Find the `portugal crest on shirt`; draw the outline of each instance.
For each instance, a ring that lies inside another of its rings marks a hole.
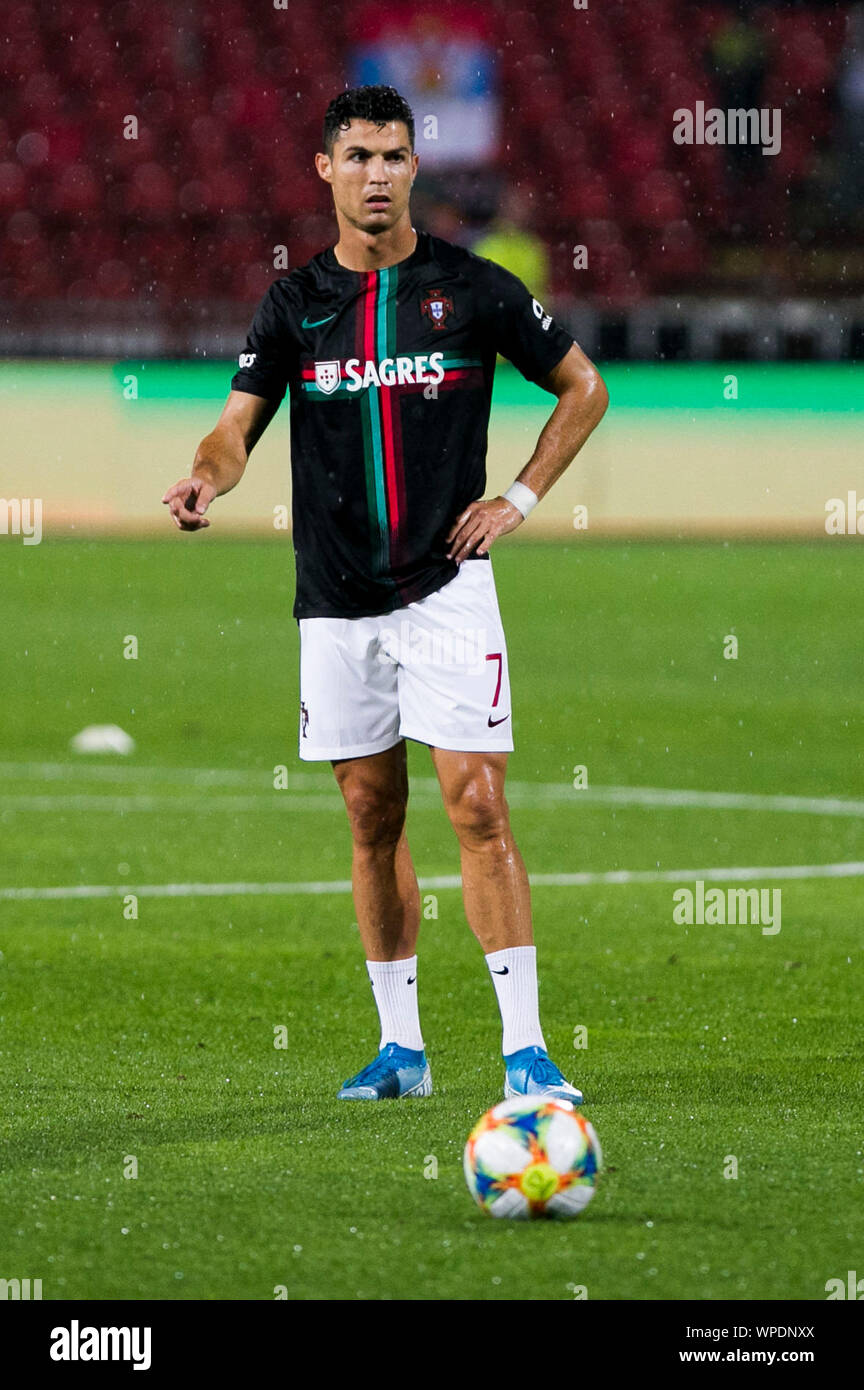
[[[447,316],[455,312],[452,299],[439,290],[432,290],[428,296],[421,303],[420,307],[422,315],[429,318],[434,329],[442,329],[446,327]]]
[[[315,382],[318,389],[325,394],[330,394],[339,386],[341,378],[341,368],[338,360],[321,362],[316,361],[314,365],[315,373]]]

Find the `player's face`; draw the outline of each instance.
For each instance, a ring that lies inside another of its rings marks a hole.
[[[384,125],[353,119],[348,129],[340,131],[335,142],[332,159],[323,154],[316,157],[319,173],[332,186],[336,209],[355,227],[369,233],[382,232],[393,227],[406,212],[419,157],[411,152],[408,130],[403,122],[395,121]]]

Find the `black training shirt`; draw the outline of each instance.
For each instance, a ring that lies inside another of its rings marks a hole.
[[[356,617],[388,613],[435,591],[451,580],[459,567],[447,557],[445,539],[458,513],[484,493],[488,425],[496,353],[506,356],[529,381],[539,382],[563,359],[574,339],[544,311],[518,278],[495,263],[422,231],[412,256],[389,268],[362,272],[341,268],[331,247],[271,285],[256,313],[231,388],[280,402],[289,389],[294,535],[297,576],[294,617]]]

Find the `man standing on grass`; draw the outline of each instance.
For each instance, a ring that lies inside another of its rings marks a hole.
[[[408,792],[405,738],[428,744],[447,812],[460,844],[465,915],[485,954],[502,1015],[505,1095],[540,1094],[583,1100],[548,1057],[540,1024],[528,877],[511,831],[503,784],[512,743],[507,655],[489,556],[493,541],[517,528],[569,464],[605,412],[609,396],[594,366],[516,277],[490,261],[412,227],[408,202],[417,171],[412,110],[393,88],[376,86],[342,92],[328,106],[316,171],[331,186],[339,233],[337,244],[271,285],[256,313],[221,419],[198,448],[192,475],[170,488],[163,499],[180,530],[201,530],[212,501],[238,484],[254,445],[290,390],[294,544],[298,577],[294,613],[301,631],[299,757],[332,762],[353,833],[353,898],[381,1027],[379,1055],[340,1089],[340,1099],[372,1099],[431,1094],[432,1084],[419,1022],[417,989],[418,885],[404,829]],[[558,399],[529,460],[505,495],[482,501],[494,366],[498,351]]]

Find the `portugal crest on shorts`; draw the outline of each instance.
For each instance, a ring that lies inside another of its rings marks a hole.
[[[441,291],[433,289],[427,297],[420,304],[421,314],[429,319],[434,329],[442,329],[446,327],[447,317],[455,312],[452,299]]]
[[[341,369],[338,359],[333,361],[319,362],[314,362],[315,376],[315,382],[318,389],[325,394],[330,394],[339,386],[341,378]]]

